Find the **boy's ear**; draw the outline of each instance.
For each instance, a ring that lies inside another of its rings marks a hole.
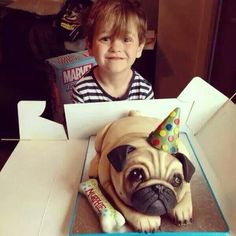
[[[143,43],[139,45],[137,52],[136,58],[140,58],[142,54],[143,48],[144,50],[145,43]]]

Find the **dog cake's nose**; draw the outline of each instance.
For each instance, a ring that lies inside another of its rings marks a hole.
[[[159,193],[163,192],[164,186],[161,184],[155,184],[157,185],[153,185],[152,188],[153,191],[158,194]]]
[[[157,184],[149,186],[148,186],[138,190],[132,195],[131,200],[133,208],[140,212],[141,212],[148,215],[153,215],[160,216],[166,214],[168,210],[172,209],[176,204],[177,202],[174,192],[163,184]]]

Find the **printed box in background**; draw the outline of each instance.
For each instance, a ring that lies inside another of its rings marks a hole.
[[[47,59],[46,61],[49,65],[49,77],[51,92],[51,100],[52,112],[54,117],[56,121],[61,121],[63,115],[62,113],[63,107],[62,109],[63,104],[68,104],[73,103],[71,95],[72,95],[72,90],[75,83],[88,71],[96,64],[94,57],[89,56],[88,51],[84,50],[85,51],[81,51],[60,56],[52,58]]]

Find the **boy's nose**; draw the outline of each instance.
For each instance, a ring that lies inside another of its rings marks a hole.
[[[123,46],[122,41],[118,39],[114,39],[113,41],[112,39],[110,50],[113,52],[117,52],[121,51]]]

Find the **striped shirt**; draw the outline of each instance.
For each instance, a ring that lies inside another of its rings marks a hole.
[[[131,100],[136,100],[153,99],[154,95],[151,84],[139,74],[135,71],[133,71],[133,75],[128,89],[126,93],[121,97],[114,97],[108,94],[100,85],[94,77],[93,68],[80,79],[75,85],[72,92],[72,98],[74,103],[82,103],[103,102],[108,101]]]

